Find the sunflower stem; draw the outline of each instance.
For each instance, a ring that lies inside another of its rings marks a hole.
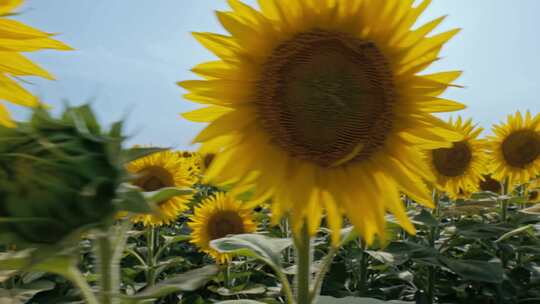
[[[297,304],[310,304],[310,281],[311,273],[310,275],[311,255],[311,246],[310,237],[307,226],[305,223],[302,226],[300,235],[294,237],[297,259],[296,291],[297,293]]]
[[[104,304],[115,304],[119,302],[114,296],[119,289],[119,268],[118,261],[114,261],[113,256],[113,250],[110,238],[106,231],[101,233],[97,240],[97,256],[99,276],[99,281],[101,286],[99,303]]]
[[[504,198],[501,202],[501,221],[505,223],[507,220],[507,214],[508,204],[508,200]],[[507,177],[503,182],[503,184],[502,195],[505,196],[508,194],[509,188],[509,180]]]
[[[97,298],[95,294],[93,293],[92,289],[78,268],[74,267],[71,267],[66,274],[66,278],[70,280],[80,291],[83,299],[87,304],[98,304],[100,303]]]
[[[428,266],[427,286],[426,291],[427,299],[427,303],[431,304],[434,303],[435,293],[436,274],[436,270],[435,266]],[[433,192],[433,200],[435,207],[432,212],[432,214],[437,221],[437,223],[439,222],[440,212],[440,197],[439,192],[435,189]],[[430,228],[429,239],[428,239],[430,247],[434,248],[439,235],[439,227],[435,226]]]
[[[222,266],[222,270],[224,279],[224,286],[226,289],[230,289],[232,288],[230,275],[231,269],[230,264],[231,263],[227,262]]]
[[[360,272],[359,285],[359,294],[362,296],[366,294],[367,293],[368,269],[368,256],[366,252],[364,251],[368,248],[367,247],[366,243],[361,239],[358,240],[359,246],[361,250],[360,257],[360,261],[359,265],[360,269],[359,274]]]
[[[147,263],[146,279],[148,287],[155,285],[155,262],[154,258],[155,252],[155,229],[152,225],[151,227],[147,228],[146,232],[147,246],[148,250],[147,251]]]
[[[326,256],[325,257],[320,271],[319,271],[315,280],[314,286],[310,294],[310,302],[314,304],[317,298],[320,293],[323,281],[326,274],[330,268],[331,265],[333,260],[339,249],[340,248],[336,246],[332,246],[330,250]]]

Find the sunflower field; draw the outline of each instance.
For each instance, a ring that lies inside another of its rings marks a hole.
[[[460,32],[458,28],[435,33],[444,16],[419,25],[418,20],[430,4],[429,0],[258,0],[258,6],[228,0],[229,10],[215,13],[226,34],[194,32],[195,40],[215,55],[214,61],[192,64],[193,79],[178,82],[185,99],[200,104],[198,109],[182,114],[183,119],[202,124],[191,151],[129,142],[124,120],[107,125],[101,124],[91,104],[65,106],[61,113],[54,112],[27,88],[26,76],[54,79],[51,74],[28,58],[25,53],[46,50],[70,52],[73,48],[54,36],[14,19],[23,0],[0,0],[0,235],[0,304],[41,303],[135,304],[139,303],[180,304],[350,304],[417,303],[540,304],[540,113],[515,111],[487,130],[459,112],[467,105],[442,97],[447,89],[461,89],[460,71],[425,71],[438,60],[445,44]],[[23,120],[13,119],[9,112],[14,106],[30,108],[31,116]],[[446,121],[438,113],[451,113]]]

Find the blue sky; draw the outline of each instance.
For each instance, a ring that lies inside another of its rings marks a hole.
[[[189,69],[197,63],[214,59],[211,54],[196,43],[189,32],[196,31],[223,32],[212,11],[228,8],[224,0],[27,0],[18,19],[48,32],[60,33],[58,38],[74,47],[76,51],[63,53],[48,51],[31,54],[30,57],[52,72],[59,80],[53,81],[30,79],[29,89],[58,110],[64,99],[75,105],[91,100],[101,120],[106,123],[126,117],[132,143],[161,145],[187,149],[191,140],[202,126],[181,119],[179,113],[198,107],[180,97],[183,92],[175,83],[180,80],[193,79]],[[465,71],[459,82],[467,87],[449,91],[446,96],[467,104],[469,108],[461,113],[472,117],[486,129],[517,109],[540,112],[540,58],[540,41],[538,37],[540,0],[507,1],[503,0],[434,0],[421,21],[428,21],[442,15],[449,15],[440,30],[459,27],[464,29],[443,51],[444,60],[431,67],[432,71],[451,69]],[[26,111],[11,107],[19,120],[27,115]],[[253,5],[255,0],[244,1]]]

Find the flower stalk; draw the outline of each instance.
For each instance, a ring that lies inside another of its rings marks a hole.
[[[297,255],[297,264],[296,287],[296,292],[297,304],[311,304],[310,287],[310,281],[311,275],[310,271],[311,259],[311,242],[310,237],[307,226],[304,222],[300,235],[294,237],[294,241]]]

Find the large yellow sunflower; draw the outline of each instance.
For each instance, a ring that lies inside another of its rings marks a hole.
[[[491,136],[491,163],[494,178],[500,180],[504,180],[508,177],[508,186],[526,183],[540,174],[540,113],[533,117],[528,110],[524,117],[518,110],[514,115],[508,115],[506,124],[494,125],[493,130],[494,136]]]
[[[452,147],[434,149],[426,152],[428,162],[437,179],[435,184],[438,189],[445,192],[453,199],[464,198],[470,194],[479,190],[480,183],[484,180],[482,173],[486,172],[487,150],[487,141],[478,138],[483,129],[473,125],[472,119],[464,121],[459,116],[454,123],[450,118],[449,125],[463,135],[463,139],[457,142],[453,142]]]
[[[155,153],[129,163],[127,167],[128,171],[138,176],[132,183],[146,191],[156,191],[168,187],[191,187],[199,178],[191,174],[189,168],[192,164],[189,162],[182,161],[178,154],[170,151]],[[136,223],[140,222],[147,226],[159,226],[173,222],[183,211],[187,209],[187,202],[191,199],[192,195],[174,196],[173,197],[158,204],[160,214],[140,214],[132,216],[132,221]]]
[[[15,20],[6,18],[15,12],[13,11],[22,4],[24,0],[0,0],[0,100],[6,101],[23,106],[32,107],[39,105],[39,100],[13,79],[20,76],[37,76],[49,79],[54,79],[52,75],[23,56],[20,52],[31,52],[46,49],[68,50],[72,49],[64,44],[51,38],[51,34],[40,31]],[[5,105],[0,104],[0,124],[12,127],[13,123]]]
[[[213,196],[204,200],[200,206],[195,207],[194,214],[191,220],[188,224],[192,231],[192,238],[191,242],[199,247],[203,251],[211,255],[214,259],[220,263],[225,263],[231,259],[231,255],[220,253],[210,247],[210,241],[230,235],[256,232],[257,225],[253,218],[251,208],[234,199],[234,197],[223,193],[218,193]]]
[[[287,213],[297,234],[306,218],[310,234],[316,233],[325,209],[331,230],[336,232],[341,228],[344,211],[369,244],[377,235],[384,236],[385,211],[394,213],[408,232],[415,232],[400,200],[401,189],[423,204],[431,205],[429,192],[422,182],[422,178],[433,180],[418,148],[430,149],[447,146],[461,137],[431,113],[461,110],[464,105],[437,97],[448,88],[461,72],[455,71],[424,75],[419,74],[438,59],[441,47],[460,30],[455,30],[428,36],[445,17],[439,18],[417,28],[411,29],[431,1],[424,1],[414,8],[412,0],[334,0],[312,1],[290,0],[259,0],[260,11],[235,0],[228,0],[233,11],[216,13],[220,22],[230,34],[194,33],[196,39],[220,59],[198,65],[192,70],[205,79],[178,83],[190,92],[184,97],[209,106],[183,115],[189,120],[210,123],[193,141],[202,144],[201,153],[218,152],[204,177],[214,183],[255,183],[257,197],[273,197],[272,211],[274,223]]]

